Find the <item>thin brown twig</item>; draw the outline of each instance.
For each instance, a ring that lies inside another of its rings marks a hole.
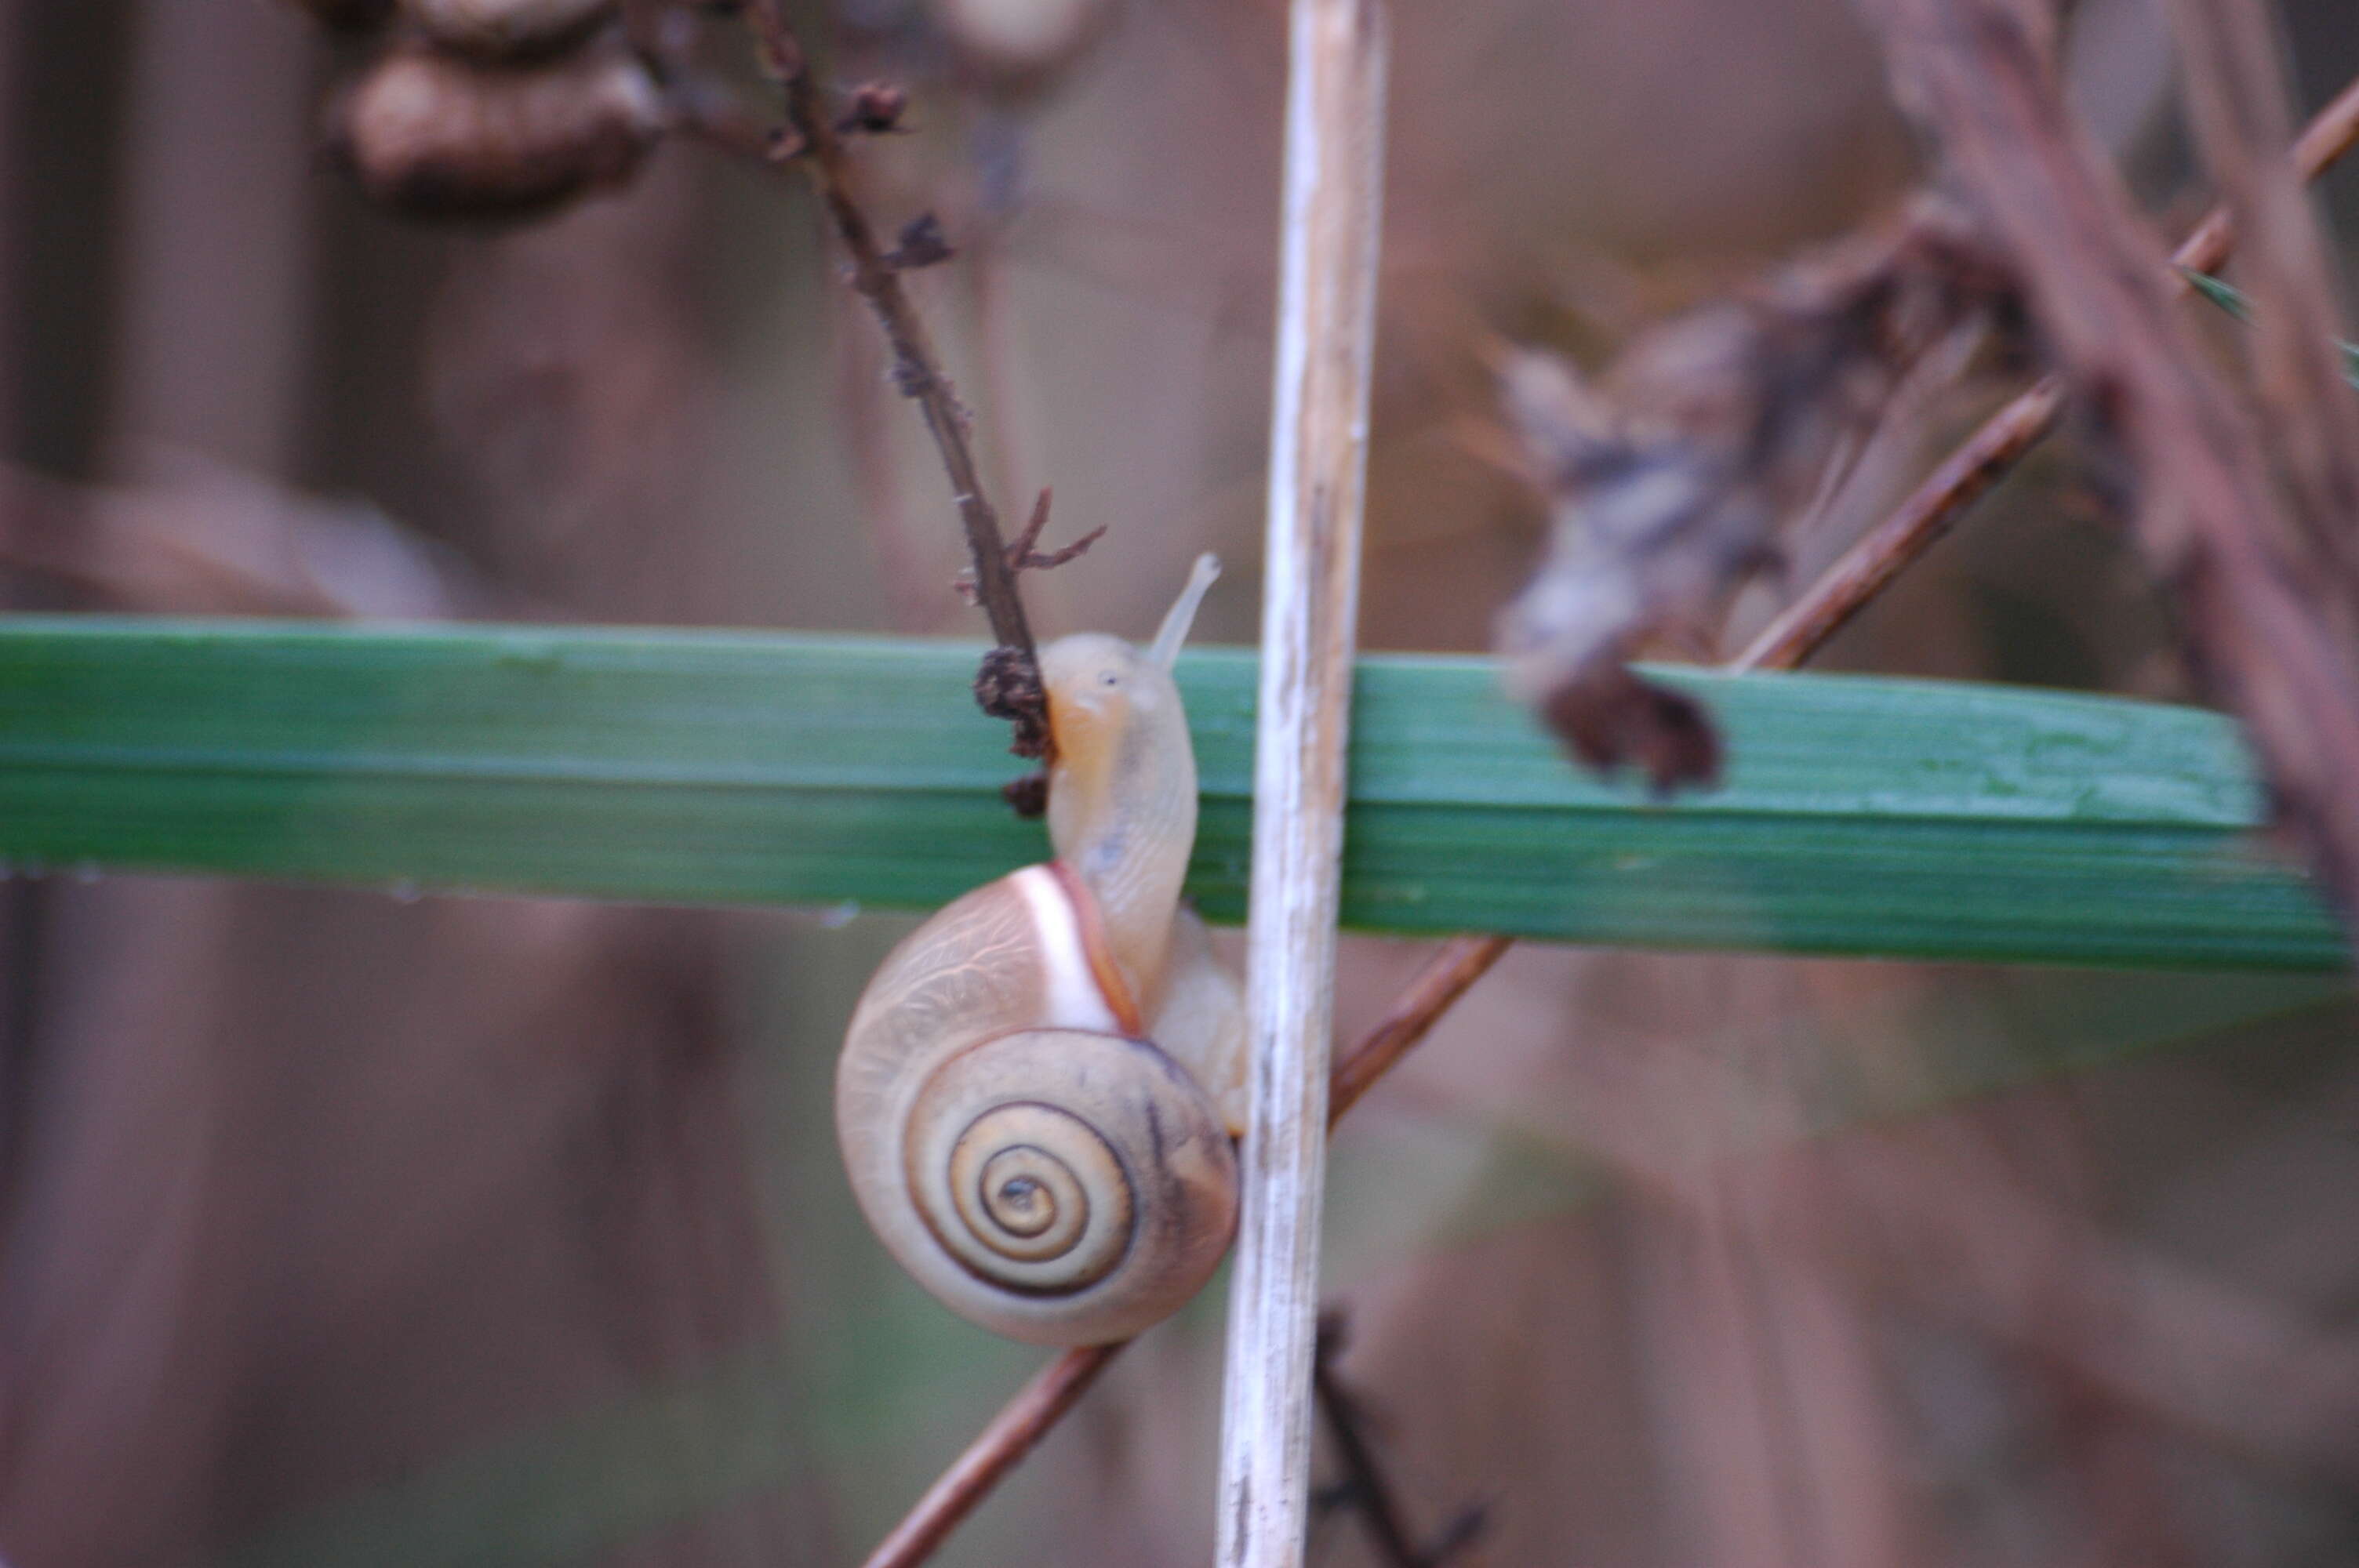
[[[2054,413],[2040,406],[2054,393],[2044,381],[2008,404],[1944,462],[1892,517],[1853,547],[1794,607],[1816,606],[1804,617],[1790,611],[1730,665],[1734,670],[1788,669],[1797,666],[1943,533],[1962,510],[2052,427]],[[1116,1345],[1066,1350],[1012,1398],[864,1564],[864,1568],[912,1568],[923,1562],[1066,1412],[1121,1347]],[[1336,1060],[1330,1094],[1331,1127],[1414,1046],[1513,943],[1502,935],[1466,935],[1451,938],[1419,970],[1382,1021]],[[2293,157],[2306,178],[2314,178],[2359,143],[2359,81],[2354,81],[2320,113],[2297,143]],[[2223,213],[2213,212],[2189,236],[2173,259],[2193,270],[2212,271],[2227,257],[2234,237]],[[1792,616],[1797,630],[1777,631]]]
[[[1035,547],[1049,521],[1052,496],[1051,489],[1042,488],[1030,518],[1009,549],[1011,570],[1015,572],[1051,569],[1079,557],[1107,532],[1108,524],[1101,524],[1054,551],[1041,552]]]
[[[891,348],[896,388],[917,403],[947,472],[972,556],[977,594],[997,642],[978,676],[975,693],[985,712],[1014,723],[1017,754],[1041,756],[1047,745],[1046,705],[1038,670],[1036,647],[995,512],[984,492],[969,437],[969,412],[962,406],[889,255],[854,195],[850,161],[806,55],[786,21],[779,0],[757,0],[746,11],[769,68],[782,83],[788,125],[799,140],[791,153],[806,169],[852,259],[850,284],[870,308]]]
[[[2061,407],[2060,387],[2051,379],[2044,379],[2010,401],[1948,456],[1886,518],[1854,543],[1808,590],[1779,613],[1730,665],[1737,671],[1792,668],[1813,653],[1947,533],[1959,518],[2052,428]]]
[[[1965,512],[2054,428],[2063,405],[2061,385],[2047,376],[2006,404],[1929,475],[1886,519],[1864,535],[1805,594],[1785,609],[1732,664],[1737,670],[1791,667],[1823,644],[1909,564],[1946,535]],[[2313,118],[2294,145],[2292,161],[2304,179],[2314,179],[2359,144],[2359,80],[2353,81]],[[2172,258],[2175,266],[2200,272],[2213,272],[2229,257],[2236,237],[2225,206],[2213,209],[2180,244]],[[2173,274],[2173,287],[2186,289],[2184,278]]]
[[[1396,1000],[1386,1015],[1333,1064],[1329,1112],[1331,1129],[1371,1087],[1430,1032],[1432,1026],[1513,944],[1510,938],[1494,935],[1462,935],[1450,938],[1423,967]]]
[[[2181,102],[2195,146],[2234,222],[2241,242],[2243,287],[2253,306],[2247,360],[2261,444],[2278,482],[2287,514],[2315,561],[2349,584],[2359,582],[2359,406],[2343,376],[2342,312],[2326,240],[2314,205],[2283,150],[2294,135],[2273,0],[2174,0],[2166,6],[2180,59]]]
[[[1128,1341],[1110,1345],[1078,1347],[1062,1352],[1018,1390],[867,1558],[864,1568],[909,1568],[923,1562],[1074,1404]]]
[[[2359,79],[2346,85],[2304,128],[2292,147],[2291,161],[2304,179],[2314,180],[2359,144]],[[2190,233],[2174,254],[2175,264],[2193,271],[2212,272],[2226,261],[2235,243],[2233,224],[2225,206],[2213,209]]]
[[[1019,576],[1025,571],[1053,569],[1081,557],[1108,531],[1107,524],[1101,524],[1064,546],[1045,553],[1035,548],[1049,519],[1053,491],[1043,487],[1028,520],[1015,540],[1005,547],[1011,572]],[[962,571],[955,581],[956,591],[971,604],[978,601],[972,571]]]

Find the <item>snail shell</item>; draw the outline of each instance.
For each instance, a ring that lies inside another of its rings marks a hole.
[[[1189,1069],[1151,1042],[1100,938],[1088,890],[1058,864],[1028,867],[958,899],[902,942],[875,974],[854,1015],[837,1072],[837,1128],[853,1188],[871,1227],[899,1262],[932,1293],[969,1320],[1022,1341],[1078,1346],[1125,1338],[1173,1312],[1203,1284],[1225,1250],[1236,1223],[1236,1169],[1226,1120]],[[1184,1032],[1202,1000],[1181,989],[1163,1009]]]

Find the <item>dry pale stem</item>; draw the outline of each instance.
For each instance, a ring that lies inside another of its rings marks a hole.
[[[1301,1563],[1308,1530],[1319,1227],[1322,1201],[1347,737],[1356,623],[1382,194],[1386,25],[1381,0],[1294,0],[1291,11],[1256,766],[1245,1012],[1250,1100],[1239,1157],[1241,1207],[1231,1277],[1217,1509],[1218,1560],[1226,1568],[1290,1568]]]

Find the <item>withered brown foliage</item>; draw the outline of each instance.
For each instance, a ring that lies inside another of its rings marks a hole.
[[[373,199],[411,215],[435,217],[527,217],[598,188],[617,184],[631,175],[663,127],[662,107],[652,81],[639,60],[620,49],[583,51],[531,66],[488,66],[439,51],[402,49],[381,59],[331,110],[332,145]]]
[[[1659,791],[1715,779],[1721,751],[1707,717],[1690,697],[1633,675],[1626,662],[1653,639],[1701,640],[1737,586],[1777,559],[1777,527],[1818,489],[1843,440],[1868,427],[1902,376],[1934,344],[1972,321],[2014,326],[2013,285],[1953,210],[1926,200],[1885,226],[1821,249],[1768,276],[1750,295],[1708,306],[1643,333],[1593,386],[1564,360],[1532,351],[1513,355],[1502,368],[1503,397],[1552,511],[1549,549],[1534,579],[1501,616],[1498,632],[1513,690],[1537,706],[1582,762],[1600,770],[1636,764]]]
[[[2090,449],[2147,562],[2182,620],[2187,657],[2212,695],[2239,716],[2256,744],[2279,809],[2348,921],[2359,900],[2359,578],[2348,563],[2350,460],[2336,449],[2353,419],[2339,379],[2303,373],[2283,347],[2297,333],[2330,339],[2337,330],[2317,239],[2280,164],[2290,140],[2267,20],[2243,0],[2186,0],[2182,37],[2216,47],[2180,52],[2201,113],[2195,124],[2263,262],[2259,270],[2290,327],[2263,339],[2278,391],[2267,421],[2213,369],[2174,305],[2162,247],[2099,148],[2068,113],[2042,41],[2005,0],[1876,0],[1864,10],[1882,33],[1899,98],[1940,140],[1946,171],[1992,243],[2021,278],[2024,297],[2082,420]],[[2320,408],[2296,412],[2282,389],[2307,385]],[[2266,161],[2250,149],[2256,133],[2274,144]],[[2299,360],[2324,363],[2327,351],[2313,344]],[[2242,24],[2212,26],[2239,11]]]

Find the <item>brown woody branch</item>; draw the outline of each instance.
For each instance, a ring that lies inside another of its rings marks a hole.
[[[1062,1352],[1030,1380],[999,1411],[864,1562],[864,1568],[911,1568],[928,1559],[947,1537],[1074,1404],[1126,1343],[1080,1347]]]
[[[903,265],[922,264],[907,243],[889,253],[854,196],[851,166],[834,116],[777,0],[757,0],[746,11],[769,68],[782,83],[791,142],[779,149],[803,165],[852,259],[850,284],[868,306],[888,341],[895,386],[917,404],[947,473],[969,546],[977,595],[998,645],[986,654],[976,681],[976,698],[986,713],[1014,724],[1016,753],[1040,757],[1048,747],[1046,703],[1038,667],[1036,647],[995,510],[985,495],[969,435],[970,414],[962,404],[900,280]],[[929,247],[921,261],[940,259]]]
[[[1448,940],[1403,990],[1385,1017],[1334,1063],[1329,1108],[1331,1126],[1357,1102],[1371,1086],[1423,1039],[1436,1022],[1508,949],[1512,939],[1493,935],[1462,935]]]
[[[1734,661],[1731,667],[1742,671],[1792,668],[1813,653],[1947,533],[1959,518],[2052,428],[2061,405],[2059,388],[2044,380],[2009,402],[1946,458],[1897,509],[1856,542],[1802,595],[1779,613]]]

